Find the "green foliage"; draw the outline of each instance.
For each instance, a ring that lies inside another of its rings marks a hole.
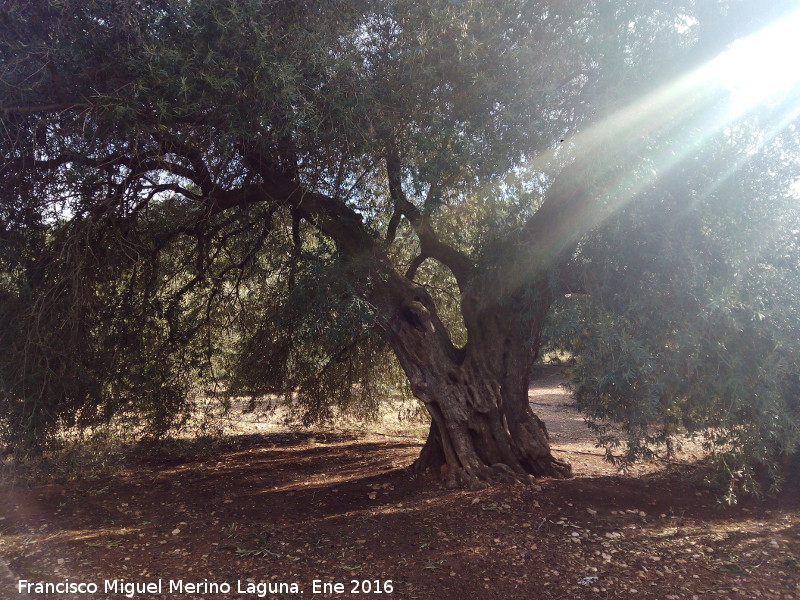
[[[402,386],[402,375],[384,340],[376,334],[374,327],[375,314],[371,306],[362,300],[367,282],[353,275],[356,265],[342,263],[323,243],[316,247],[308,247],[291,275],[292,285],[270,285],[266,282],[252,281],[239,306],[241,310],[233,324],[235,342],[229,358],[232,392],[251,396],[254,407],[259,398],[282,397],[305,424],[326,421],[341,413],[369,417],[375,415],[380,401]],[[274,271],[263,271],[263,277],[274,278]]]
[[[598,432],[610,455],[624,461],[649,458],[659,451],[672,452],[676,434],[699,436],[718,461],[729,499],[738,491],[758,490],[755,474],[765,468],[773,484],[781,483],[780,465],[800,448],[800,282],[799,209],[792,189],[794,164],[779,159],[791,137],[787,134],[759,150],[727,144],[725,139],[707,149],[703,165],[681,174],[682,185],[666,191],[657,186],[646,201],[631,206],[596,232],[581,251],[581,260],[586,261],[586,291],[565,298],[551,316],[550,343],[575,354],[570,383],[580,408]],[[709,165],[739,164],[741,168],[709,186]],[[783,165],[785,174],[776,178],[777,165]],[[623,454],[615,451],[624,442]],[[780,179],[786,187],[774,186]]]

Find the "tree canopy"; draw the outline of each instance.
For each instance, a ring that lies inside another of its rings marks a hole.
[[[306,422],[324,420],[339,410],[371,411],[392,387],[406,385],[431,414],[432,426],[417,467],[438,467],[449,483],[476,486],[489,481],[568,473],[569,466],[551,456],[546,427],[531,411],[526,394],[532,365],[548,347],[573,354],[572,383],[579,405],[603,433],[607,422],[621,423],[629,459],[648,454],[684,431],[706,436],[735,478],[756,463],[772,464],[797,450],[800,376],[798,294],[797,118],[800,95],[796,82],[748,110],[732,111],[729,90],[713,70],[718,55],[790,14],[792,2],[686,1],[268,0],[8,1],[0,10],[0,244],[0,436],[15,449],[44,446],[64,427],[90,427],[123,417],[147,434],[161,435],[180,425],[190,412],[192,394],[213,385],[256,397],[274,393],[288,397]]]

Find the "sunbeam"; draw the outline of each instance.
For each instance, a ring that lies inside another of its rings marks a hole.
[[[571,231],[576,235],[599,223],[661,179],[715,136],[727,130],[760,107],[768,107],[770,114],[764,117],[768,125],[758,141],[759,148],[773,139],[800,114],[800,109],[792,99],[797,97],[800,79],[800,15],[798,11],[748,37],[735,42],[730,48],[702,66],[643,96],[567,139],[560,147],[539,156],[529,163],[530,169],[548,172],[568,163],[583,164],[583,168],[571,168],[571,176],[579,173],[601,184],[593,190],[597,201],[594,209],[582,217],[591,221],[577,225]],[[712,190],[698,190],[700,197]],[[740,165],[731,165],[730,174]]]
[[[774,100],[789,91],[800,83],[800,10],[762,30],[733,44],[731,48],[719,56],[706,67],[708,75],[726,87],[730,93],[730,116],[735,117],[743,114],[757,106]]]

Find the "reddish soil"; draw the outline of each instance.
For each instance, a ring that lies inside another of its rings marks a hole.
[[[282,599],[376,598],[464,600],[477,599],[639,599],[773,598],[785,600],[800,598],[800,501],[794,496],[724,507],[701,485],[697,467],[648,465],[622,475],[602,461],[557,382],[545,381],[531,389],[534,408],[549,421],[555,447],[574,463],[575,477],[568,480],[543,480],[538,487],[497,487],[477,492],[444,489],[434,478],[416,477],[406,469],[421,447],[418,441],[395,437],[338,433],[263,433],[232,436],[212,446],[184,442],[167,451],[141,448],[130,454],[126,468],[114,474],[65,482],[0,489],[0,598],[124,598],[123,593],[104,592],[104,579],[133,583],[162,582],[162,592],[133,593],[135,599],[277,598]],[[100,588],[96,594],[19,594],[18,581],[63,582],[95,582]],[[170,580],[231,585],[227,594],[201,584],[196,591],[169,591]],[[344,592],[314,593],[313,580],[344,583]],[[353,594],[351,581],[370,582]]]

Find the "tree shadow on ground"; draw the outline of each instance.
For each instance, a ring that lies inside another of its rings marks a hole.
[[[540,481],[539,487],[503,486],[476,492],[444,489],[435,478],[413,475],[407,468],[418,452],[419,444],[331,435],[259,434],[239,437],[211,453],[174,459],[162,448],[133,456],[125,472],[55,488],[17,489],[1,503],[4,542],[0,554],[20,577],[69,577],[206,578],[212,581],[256,580],[299,581],[306,597],[311,597],[311,581],[393,580],[397,597],[454,600],[468,598],[654,598],[707,596],[710,589],[737,599],[793,593],[796,559],[800,554],[800,507],[781,500],[722,508],[712,494],[697,486],[697,477],[679,469],[638,477],[620,475]]]

